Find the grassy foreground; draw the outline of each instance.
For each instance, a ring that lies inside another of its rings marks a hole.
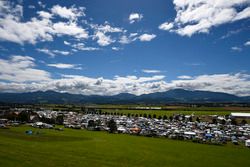
[[[194,167],[207,166],[209,167],[214,166],[223,167],[248,166],[250,163],[250,150],[242,146],[232,146],[234,145],[218,146],[198,144],[190,142],[172,140],[156,138],[150,138],[135,136],[115,134],[110,134],[103,132],[95,132],[79,130],[65,129],[65,131],[46,130],[34,129],[26,126],[7,129],[0,129],[0,166],[12,167],[34,167],[47,166],[51,167],[56,166],[68,166],[72,167],[77,166],[115,166],[127,166],[129,167],[134,166],[138,167],[143,166],[147,166],[151,167],[155,166],[160,167],[166,166],[173,167],[181,167],[186,166]],[[25,131],[30,129],[40,134],[26,135]]]

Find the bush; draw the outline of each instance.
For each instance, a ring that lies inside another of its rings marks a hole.
[[[196,119],[197,122],[200,122],[200,118],[198,116]]]
[[[241,122],[242,126],[243,125],[247,124],[247,121],[243,119]]]
[[[109,121],[108,122],[109,132],[111,133],[115,133],[117,130],[117,126],[116,122],[112,119]]]
[[[58,115],[56,118],[56,124],[61,125],[63,125],[64,120],[64,116],[62,115]]]

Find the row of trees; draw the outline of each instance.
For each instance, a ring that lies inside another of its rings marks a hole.
[[[114,115],[121,116],[125,115],[129,117],[137,117],[152,118],[165,119],[169,118],[165,115],[163,116],[160,115],[158,116],[155,114],[149,114],[143,113],[145,114],[141,114],[135,113],[137,114],[131,113],[127,113],[125,114],[121,112],[104,112],[98,111],[100,112],[84,112],[87,114],[93,114],[108,115]]]

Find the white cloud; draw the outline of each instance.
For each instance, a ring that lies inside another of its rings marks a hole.
[[[154,34],[143,34],[139,36],[139,40],[143,42],[144,42],[147,41],[145,42],[150,41],[156,37],[156,35]]]
[[[94,36],[94,39],[97,39],[97,43],[101,46],[105,46],[110,45],[110,44],[115,42],[115,40],[111,38],[111,36],[110,35],[106,35],[106,34],[100,31],[97,31]]]
[[[35,49],[39,52],[41,52],[51,56],[52,57],[56,56],[55,55],[51,50],[45,48],[43,49]]]
[[[50,79],[50,73],[47,72],[43,70],[40,70],[35,68],[35,62],[34,58],[27,56],[11,56],[9,60],[1,59],[0,60],[1,71],[0,72],[0,80],[15,82],[22,82],[41,81],[49,81]]]
[[[71,53],[67,51],[54,50],[53,49],[53,53],[64,55],[69,55]]]
[[[246,74],[238,73],[234,74],[219,74],[207,75],[203,75],[192,77],[194,79],[184,80],[177,80],[171,81],[170,85],[171,87],[188,89],[195,90],[202,90],[218,92],[222,92],[239,95],[241,96],[250,95],[250,75]]]
[[[97,39],[97,43],[101,46],[107,46],[111,44],[112,43],[116,42],[116,41],[112,36],[111,38],[111,34],[116,33],[123,33],[126,31],[119,27],[112,27],[107,21],[103,24],[105,25],[90,24],[91,28],[93,28],[95,31],[93,37],[94,41],[95,40]]]
[[[192,77],[190,76],[184,75],[180,75],[182,76],[178,76],[178,79],[192,79]]]
[[[209,33],[210,29],[223,24],[230,23],[240,20],[245,19],[250,17],[250,1],[248,0],[195,0],[197,1],[191,0],[185,0],[187,1],[179,0],[174,0],[173,2],[175,6],[176,12],[177,12],[175,20],[171,23],[164,23],[159,26],[160,29],[178,33],[179,35],[186,36],[191,36],[197,33]]]
[[[49,19],[52,18],[52,14],[48,13],[50,12],[41,11],[36,12],[38,13],[41,18]]]
[[[61,69],[75,69],[80,70],[83,68],[76,64],[70,64],[58,63],[56,64],[47,64],[47,66],[53,67]]]
[[[147,92],[152,90],[148,89],[146,89],[152,86],[152,82],[159,82],[165,77],[163,76],[144,77],[128,76],[124,77],[116,76],[112,79],[98,78],[91,78],[83,76],[67,75],[63,75],[64,78],[56,81],[56,85],[55,90],[62,91],[62,90],[72,92],[77,92],[83,94],[85,94],[112,95],[120,93],[125,92],[136,94],[149,93]]]
[[[78,13],[74,13],[74,21],[69,21],[53,22],[52,19],[54,14],[44,11],[40,11],[36,13],[40,16],[38,18],[34,17],[27,21],[22,21],[22,7],[19,5],[14,5],[14,6],[6,1],[1,1],[0,7],[0,11],[4,12],[0,14],[0,40],[13,42],[21,44],[28,43],[35,44],[40,41],[53,41],[53,36],[58,36],[67,35],[77,39],[88,39],[88,32],[83,28],[77,24],[77,18],[81,15]],[[80,6],[77,10],[81,10]]]
[[[72,44],[70,42],[64,41],[64,44],[70,46],[74,48],[75,49],[71,49],[75,52],[79,51],[77,50],[86,51],[92,51],[99,50],[99,48],[95,47],[89,47],[84,45],[86,44],[82,43],[78,43]]]
[[[131,33],[127,36],[128,35],[122,35],[119,40],[119,43],[124,44],[128,44],[137,40],[138,38],[138,33]]]
[[[66,40],[75,41],[80,43],[84,43],[87,39],[95,41],[100,46],[107,46],[113,43],[118,42],[124,44],[128,44],[139,39],[141,41],[149,41],[156,37],[154,34],[143,34],[139,37],[138,33],[129,33],[126,29],[119,27],[113,26],[108,22],[106,21],[102,24],[97,24],[91,23],[83,18],[84,14],[85,7],[78,7],[74,6],[68,7],[57,5],[52,6],[52,8],[42,11],[37,11],[35,15],[30,18],[22,19],[22,6],[18,4],[12,3],[7,2],[9,1],[0,1],[0,41],[7,41],[17,43],[23,45],[27,43],[31,44],[35,44],[39,42],[51,42],[58,37],[70,37]],[[76,46],[79,44],[72,44],[75,49],[78,48],[78,50],[87,51],[99,50],[99,48],[88,46]],[[41,51],[54,57],[56,53],[67,55],[67,52],[54,52],[44,49],[39,51]],[[133,13],[130,17],[132,21],[139,21],[143,16],[137,13]],[[64,41],[64,45],[70,45],[70,42]],[[40,6],[45,5],[39,1]]]
[[[2,11],[0,15],[0,40],[4,41],[8,41],[17,43],[22,44],[26,42],[34,44],[39,40],[44,41],[51,41],[53,38],[51,34],[49,32],[53,31],[52,30],[50,26],[51,25],[51,21],[44,17],[44,12],[42,15],[42,19],[39,19],[33,18],[29,21],[25,22],[21,22],[22,15],[22,6],[18,4],[11,3],[8,1],[1,1],[0,7],[0,11],[4,10]]]
[[[175,26],[173,25],[175,24],[166,22],[162,24],[161,24],[158,28],[162,30],[169,30],[173,28]]]
[[[142,72],[147,73],[161,73],[163,71],[157,70],[147,69],[143,69]]]
[[[71,45],[69,42],[65,41],[64,40],[64,44],[67,45]]]
[[[115,33],[124,32],[124,30],[122,28],[118,27],[112,27],[111,24],[110,26],[108,22],[104,22],[106,23],[103,25],[91,24],[90,26],[97,31],[100,31],[104,33]]]
[[[138,36],[138,33],[130,33],[129,37],[132,38]]]
[[[19,3],[12,3],[9,1],[0,1],[0,16],[13,15],[18,21],[23,15],[23,8],[21,4]]]
[[[246,8],[240,12],[238,13],[237,14],[233,19],[233,21],[236,21],[248,18],[250,17],[250,7],[248,7]],[[249,1],[248,2],[249,4]]]
[[[244,30],[244,28],[238,28],[240,29],[232,30],[228,32],[219,39],[225,39],[237,34]]]
[[[240,47],[235,46],[231,47],[231,50],[240,52],[241,50],[242,52],[242,48]]]
[[[44,4],[40,1],[38,1],[38,5],[43,8],[44,8],[47,6]]]
[[[163,75],[154,75],[156,76],[149,77],[145,77],[129,76],[124,77],[116,76],[115,75],[114,80],[119,83],[141,83],[153,81],[161,80],[165,78],[165,76]]]
[[[26,42],[33,44],[35,44],[38,40],[43,41],[52,41],[53,37],[51,32],[54,30],[50,27],[51,23],[48,19],[44,19],[38,20],[34,18],[32,20],[25,23],[20,22],[14,17],[9,15],[3,18],[0,18],[0,40],[5,41],[15,42],[16,43],[23,44]]]
[[[31,9],[35,9],[35,6],[33,5],[29,5],[28,8]]]
[[[246,41],[244,45],[246,46],[250,46],[250,41],[247,41],[247,43]]]
[[[85,16],[84,11],[85,8],[81,7],[80,8],[76,8],[72,6],[71,8],[63,7],[59,5],[56,5],[52,7],[51,12],[55,15],[57,15],[63,18],[64,18],[74,21],[79,17],[81,16]]]
[[[112,50],[117,51],[121,50],[121,48],[117,47],[112,47]]]
[[[60,22],[53,24],[53,32],[57,34],[58,36],[63,35],[67,35],[72,36],[79,39],[87,39],[88,37],[88,32],[84,29],[78,26],[76,23],[72,22],[67,23],[63,22]]]
[[[101,77],[97,78],[92,78],[83,76],[73,75],[62,75],[62,78],[58,79],[52,79],[48,81],[41,81],[29,83],[29,84],[20,82],[16,84],[16,77],[14,82],[7,83],[5,82],[0,82],[0,92],[25,92],[42,90],[43,91],[48,90],[52,90],[60,92],[66,92],[78,94],[93,95],[93,94],[100,95],[112,95],[120,93],[130,93],[138,95],[156,92],[162,92],[171,89],[179,88],[191,90],[201,90],[218,92],[222,92],[234,94],[241,96],[245,96],[250,95],[250,74],[237,73],[235,74],[220,74],[204,75],[185,77],[180,77],[180,79],[169,81],[164,81],[165,76],[161,75],[157,75],[149,77],[125,76],[126,77],[116,76],[111,79]],[[9,71],[17,71],[12,69]]]
[[[184,65],[191,66],[201,66],[205,64],[201,63],[184,63]]]
[[[119,43],[124,44],[128,44],[132,42],[132,40],[125,35],[122,35],[119,41]]]
[[[88,47],[84,45],[86,44],[82,43],[75,43],[77,44],[72,44],[71,46],[76,49],[83,51],[92,51],[99,50],[99,48],[93,47]]]
[[[135,23],[133,22],[140,21],[143,17],[143,15],[138,13],[131,13],[129,16],[129,20],[130,24]]]
[[[54,50],[50,50],[45,48],[41,49],[37,48],[39,49],[35,49],[38,51],[46,54],[52,56],[50,57],[54,57],[59,54],[63,55],[67,55],[72,54],[70,52],[66,51]]]

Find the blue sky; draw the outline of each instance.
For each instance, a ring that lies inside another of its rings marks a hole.
[[[125,92],[137,94],[151,93],[176,88],[181,88],[195,90],[205,90],[225,92],[242,96],[250,95],[250,56],[250,0],[213,0],[209,1],[203,0],[189,0],[185,1],[177,0],[172,1],[160,0],[129,0],[125,1],[111,0],[93,0],[89,1],[81,0],[61,1],[63,0],[25,1],[0,1],[0,92],[25,92],[43,90],[52,90],[63,92],[89,94],[111,95]]]

